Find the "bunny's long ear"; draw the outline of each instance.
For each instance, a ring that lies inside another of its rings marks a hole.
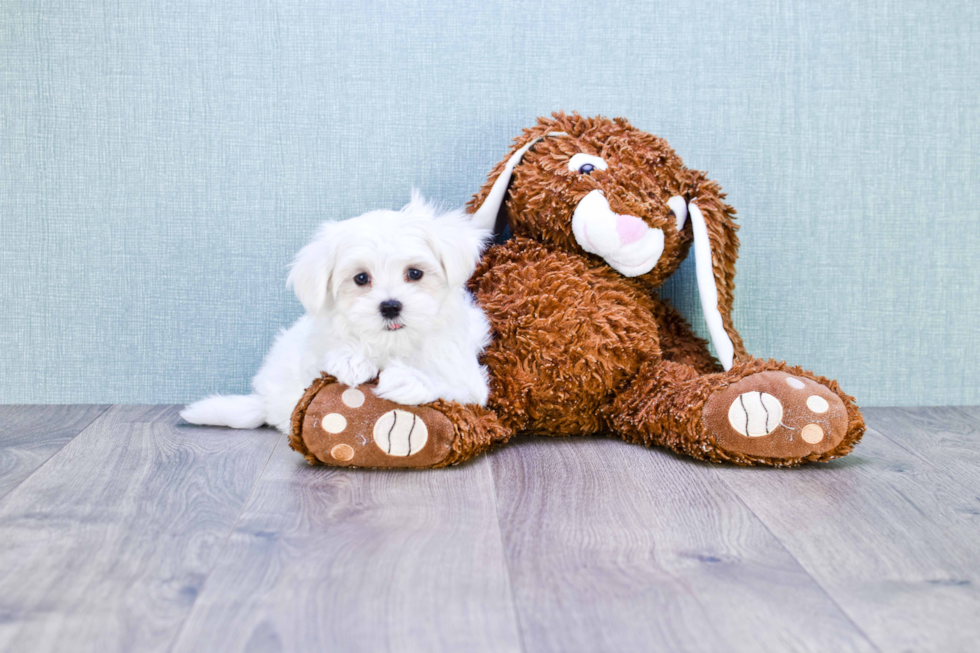
[[[718,189],[703,184],[699,190],[708,190],[687,202],[679,196],[672,198],[668,203],[676,216],[679,230],[689,216],[692,226],[696,272],[700,299],[711,340],[720,361],[726,371],[731,368],[735,360],[744,359],[747,355],[740,336],[734,327],[731,317],[734,289],[735,264],[737,257],[739,244],[733,219],[734,211],[709,191]]]
[[[505,200],[507,191],[512,177],[514,168],[519,164],[526,153],[534,144],[547,137],[558,137],[567,136],[566,132],[550,132],[544,135],[535,137],[531,139],[513,153],[507,160],[480,206],[472,215],[471,219],[478,228],[490,230],[496,235],[504,227],[498,223],[498,215]]]

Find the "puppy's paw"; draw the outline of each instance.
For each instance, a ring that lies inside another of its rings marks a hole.
[[[353,387],[366,383],[378,376],[379,368],[361,355],[353,351],[338,350],[327,353],[322,364],[323,370],[334,377],[342,384]]]
[[[374,392],[379,397],[397,403],[407,405],[417,405],[436,401],[440,397],[430,386],[429,381],[418,371],[408,367],[399,365],[389,367],[380,372],[378,384]]]

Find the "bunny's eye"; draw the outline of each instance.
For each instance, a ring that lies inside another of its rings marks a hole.
[[[370,275],[363,272],[355,275],[354,280],[355,284],[359,286],[364,286],[370,282]]]
[[[590,174],[595,170],[606,170],[608,166],[607,162],[600,157],[583,153],[578,153],[571,157],[568,164],[569,169],[573,172],[581,174]]]

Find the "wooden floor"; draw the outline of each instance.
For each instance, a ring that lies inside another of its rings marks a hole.
[[[791,470],[719,467],[606,439],[523,439],[462,467],[430,471],[369,471],[310,468],[273,430],[237,431],[186,426],[171,406],[0,406],[0,651],[329,651],[980,651],[980,408],[867,409],[869,431],[854,455],[834,463]]]

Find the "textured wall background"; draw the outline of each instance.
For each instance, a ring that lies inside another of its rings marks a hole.
[[[837,378],[863,405],[980,403],[980,271],[980,5],[975,2],[824,1],[606,2],[326,2],[322,0],[86,1],[5,0],[0,15],[0,402],[182,402],[215,391],[243,391],[277,330],[299,315],[299,304],[283,289],[287,262],[323,219],[343,219],[372,208],[400,206],[412,185],[451,204],[466,201],[523,126],[555,109],[628,116],[636,126],[666,137],[688,164],[710,172],[728,192],[743,224],[736,321],[753,353],[783,358]],[[668,289],[686,315],[697,315],[693,267],[687,266]]]

